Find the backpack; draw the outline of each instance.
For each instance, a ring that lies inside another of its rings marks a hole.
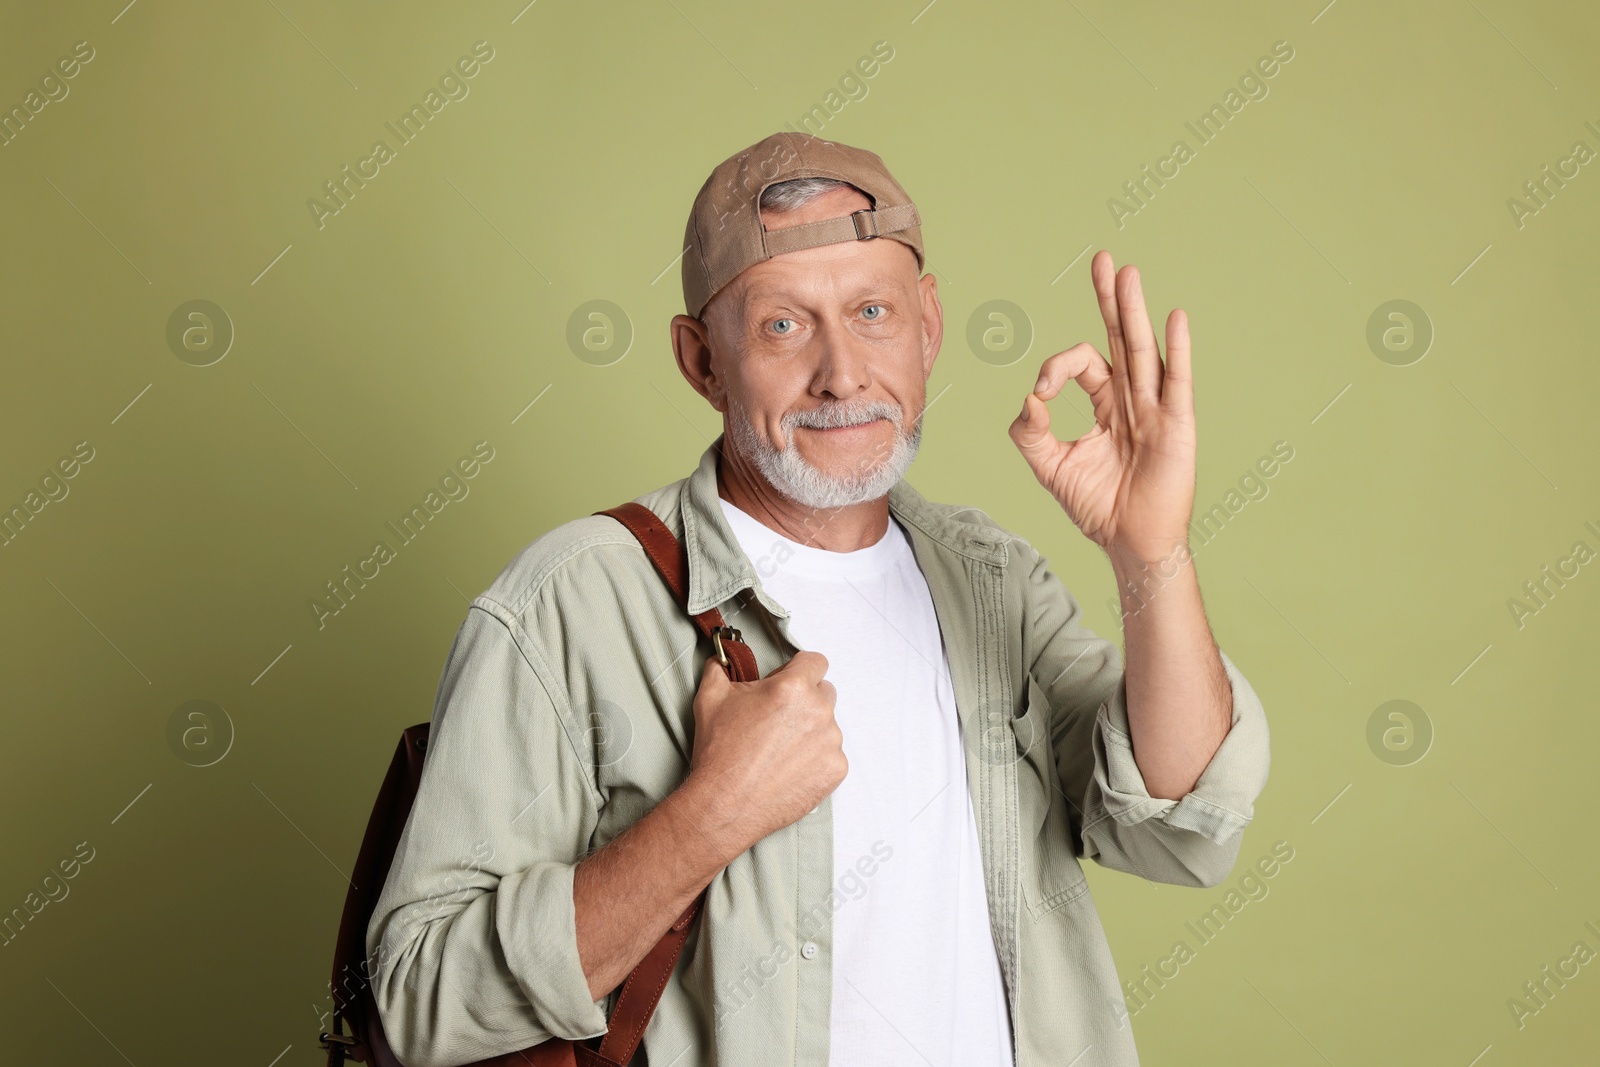
[[[347,1058],[379,1067],[404,1067],[387,1042],[367,971],[366,933],[423,774],[430,722],[405,728],[372,808],[343,908],[334,956],[331,986],[334,1006],[331,1030],[319,1033],[319,1045],[328,1052],[327,1067],[341,1067]],[[703,889],[621,985],[607,1030],[597,1045],[555,1037],[536,1046],[475,1062],[471,1067],[624,1067],[632,1059],[704,901]],[[622,522],[636,537],[685,610],[687,603],[687,554],[675,536],[652,511],[635,501],[593,514],[608,514]],[[726,626],[718,609],[714,608],[692,617],[733,681],[754,681],[760,676],[753,653],[735,628]]]

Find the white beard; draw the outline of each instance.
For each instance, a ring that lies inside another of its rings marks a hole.
[[[833,404],[816,410],[786,414],[781,423],[786,439],[783,449],[774,449],[757,434],[745,410],[729,396],[729,434],[740,456],[751,462],[774,489],[802,505],[819,510],[833,509],[879,499],[900,481],[919,450],[922,418],[918,417],[910,434],[904,431],[904,413],[898,405],[883,400],[854,404]],[[840,477],[832,476],[808,463],[793,442],[796,427],[833,428],[854,425],[877,417],[891,420],[895,431],[893,448],[885,459],[877,448],[862,457],[857,471]]]

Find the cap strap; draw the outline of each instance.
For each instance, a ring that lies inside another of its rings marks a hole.
[[[785,253],[829,244],[881,236],[920,225],[920,220],[914,204],[907,203],[882,209],[857,211],[851,215],[774,230],[763,230],[764,246],[769,257]]]

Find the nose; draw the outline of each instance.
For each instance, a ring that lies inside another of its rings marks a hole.
[[[871,349],[838,323],[828,322],[819,327],[815,347],[817,363],[813,378],[813,394],[847,400],[866,391],[872,385]]]

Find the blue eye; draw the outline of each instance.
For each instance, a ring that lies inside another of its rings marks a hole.
[[[785,323],[793,324],[793,320],[785,319],[781,319],[776,321],[773,325],[776,330],[781,333],[786,333],[791,330],[779,328]]]
[[[876,321],[882,318],[887,311],[888,310],[881,305],[869,305],[864,311],[864,313],[875,308],[879,310],[880,313],[876,316],[871,316],[871,321]]]

